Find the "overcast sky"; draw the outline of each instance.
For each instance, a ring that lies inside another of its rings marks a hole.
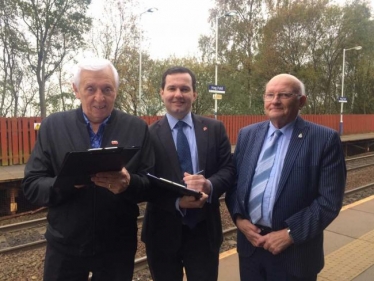
[[[210,25],[208,21],[209,14],[209,10],[215,6],[214,0],[139,0],[139,11],[134,11],[134,13],[141,13],[152,7],[159,9],[153,13],[144,13],[141,18],[141,26],[144,32],[144,38],[142,44],[142,49],[147,50],[153,59],[164,59],[174,55],[178,57],[194,56],[197,52],[198,46],[198,39],[200,35],[207,35],[210,31]],[[335,0],[339,3],[345,3],[345,0]],[[369,0],[373,8],[374,6],[374,0]]]
[[[158,9],[155,13],[144,13],[141,18],[141,23],[144,33],[144,39],[143,49],[147,49],[153,58],[163,59],[173,55],[180,57],[192,56],[197,52],[198,44],[198,39],[200,35],[209,33],[210,27],[208,21],[209,11],[214,5],[213,0],[145,0],[140,1],[143,12],[150,8],[155,7]]]
[[[213,0],[140,0],[140,6],[143,12],[150,8],[155,7],[159,10],[153,13],[146,13],[142,15],[141,22],[145,39],[143,48],[149,51],[151,57],[162,59],[174,55],[178,57],[184,57],[196,54],[198,46],[198,39],[201,34],[209,34],[210,28],[210,24],[208,23],[209,11],[215,5]],[[336,0],[335,2],[344,4],[346,0]],[[374,0],[368,0],[373,8],[374,8]]]

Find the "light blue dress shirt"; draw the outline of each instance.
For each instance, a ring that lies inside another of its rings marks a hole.
[[[285,157],[288,149],[294,126],[294,122],[292,122],[281,129],[280,130],[282,133],[278,140],[278,145],[273,167],[272,168],[268,182],[265,189],[264,194],[262,206],[262,217],[257,223],[264,226],[272,227],[272,214],[276,195]],[[270,126],[261,151],[259,159],[261,159],[264,152],[269,145],[270,137],[274,132],[274,131],[278,129],[274,127],[270,121]]]
[[[191,113],[190,111],[183,119],[179,120],[175,118],[168,113],[166,113],[166,117],[168,121],[171,131],[176,150],[177,135],[178,129],[174,127],[178,121],[183,121],[189,126],[184,126],[183,131],[187,138],[190,147],[191,157],[193,168],[193,173],[200,171],[199,164],[198,154],[196,140],[195,131]],[[180,212],[182,216],[185,216],[186,211],[179,208],[179,202],[180,198],[177,198],[175,205],[176,209]],[[210,181],[208,180],[211,187],[211,193],[208,198],[207,203],[211,203],[212,198],[211,194],[213,193],[213,187]]]
[[[196,141],[194,126],[192,118],[191,113],[188,113],[183,119],[179,120],[167,113],[166,116],[167,119],[171,130],[174,142],[176,149],[177,135],[178,129],[174,127],[176,125],[178,121],[182,121],[186,123],[188,126],[184,126],[183,131],[185,134],[187,138],[189,145],[191,154],[191,158],[193,167],[193,173],[197,173],[199,171],[198,162],[199,164],[198,157]]]

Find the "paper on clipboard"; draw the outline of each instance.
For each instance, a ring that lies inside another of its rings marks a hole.
[[[70,177],[74,178],[74,184],[85,184],[91,182],[90,177],[94,174],[99,172],[116,171],[120,171],[140,149],[136,147],[122,148],[124,147],[112,147],[108,148],[91,149],[86,151],[76,151],[68,152],[65,157],[57,178]]]
[[[202,193],[191,189],[187,189],[186,186],[166,179],[157,177],[149,173],[147,173],[148,178],[158,186],[174,192],[181,196],[193,196],[197,198],[197,199],[201,197]]]

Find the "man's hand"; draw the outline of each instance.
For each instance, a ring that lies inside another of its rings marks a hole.
[[[241,218],[239,215],[236,220],[236,225],[241,232],[245,235],[247,239],[253,246],[258,247],[262,247],[266,250],[270,252],[274,255],[276,255],[280,253],[290,246],[293,242],[291,238],[288,233],[287,229],[283,229],[278,231],[275,231],[263,236],[259,234],[261,230],[249,221],[249,220]]]
[[[202,197],[198,199],[193,196],[184,196],[180,198],[179,203],[179,207],[182,208],[202,208],[207,200],[208,199],[208,195],[204,193],[202,193]]]
[[[192,189],[196,191],[204,193],[208,195],[210,194],[211,190],[211,186],[209,181],[202,175],[196,175],[198,174],[192,175],[190,174],[185,172],[183,180],[184,182],[187,186],[187,188]]]
[[[122,170],[117,172],[102,172],[98,173],[91,177],[91,179],[95,184],[95,185],[103,187],[107,189],[115,194],[117,194],[125,191],[128,187],[129,186],[131,177],[126,168],[122,168]]]
[[[248,220],[244,219],[239,216],[236,219],[236,225],[240,231],[244,234],[247,239],[253,246],[258,247],[262,247],[264,242],[263,236],[260,235],[260,229],[258,228]]]
[[[276,255],[280,253],[293,244],[293,241],[289,235],[287,229],[283,229],[281,230],[272,232],[262,237],[266,238],[265,239],[265,244],[264,242],[263,247],[266,251],[267,250],[273,254],[274,255]]]

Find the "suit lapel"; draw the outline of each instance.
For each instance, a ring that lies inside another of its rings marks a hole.
[[[203,170],[201,169],[205,169],[206,165],[206,161],[208,148],[208,138],[209,134],[208,127],[201,118],[193,114],[192,115],[192,119],[194,123],[195,135],[196,139],[196,143],[198,155],[198,159],[199,165],[198,169]]]
[[[159,129],[157,132],[158,137],[162,146],[164,147],[164,151],[166,152],[166,157],[170,160],[168,161],[170,164],[170,168],[174,169],[175,173],[179,179],[182,173],[180,167],[178,157],[172,135],[169,123],[168,122],[166,117],[164,117],[160,120],[159,125]]]
[[[301,117],[297,117],[294,127],[286,155],[284,161],[280,179],[279,181],[278,188],[276,196],[275,201],[276,202],[284,188],[285,184],[294,165],[294,163],[305,140],[307,136],[308,128],[305,123],[305,122]]]

